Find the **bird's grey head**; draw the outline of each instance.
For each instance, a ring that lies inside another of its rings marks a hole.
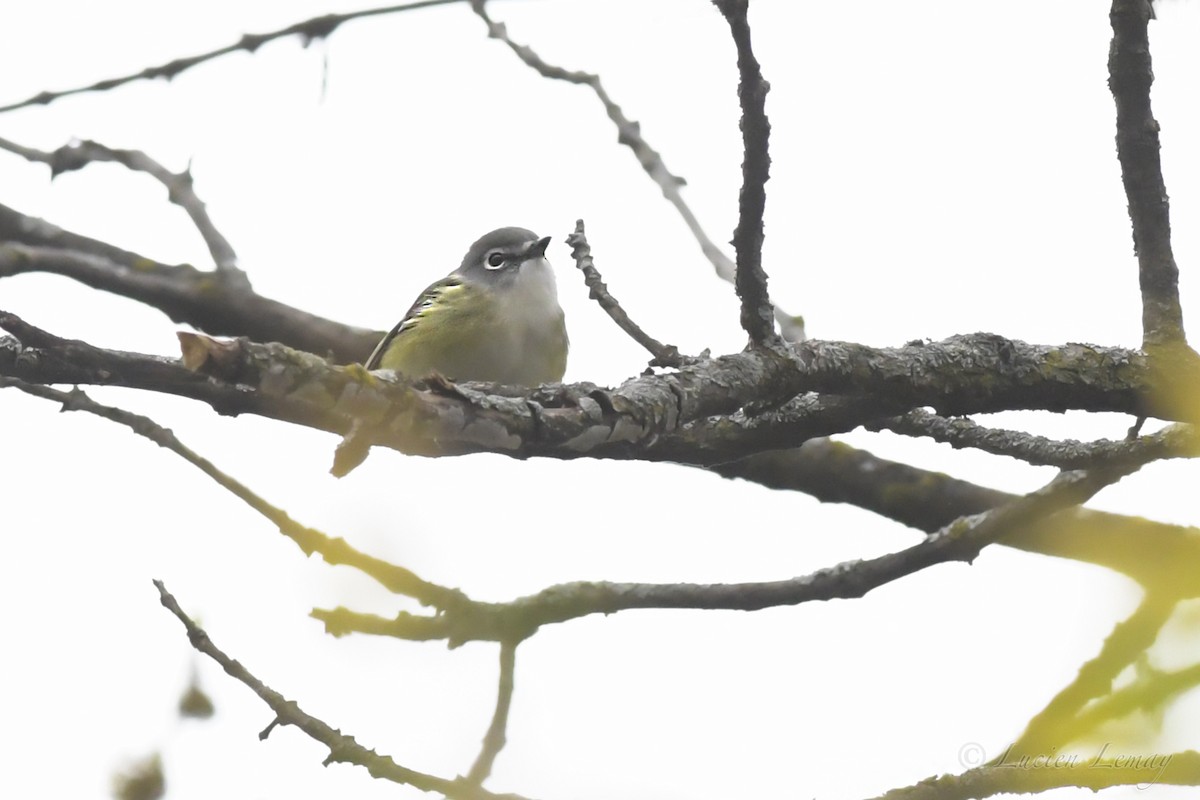
[[[526,262],[542,260],[551,237],[539,238],[534,232],[518,227],[505,227],[489,232],[473,243],[456,271],[461,276],[469,280],[484,282],[490,285],[510,285],[515,280]]]

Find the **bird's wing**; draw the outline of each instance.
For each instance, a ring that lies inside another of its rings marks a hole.
[[[380,341],[365,364],[367,370],[377,369],[387,348],[399,335],[417,325],[425,313],[449,293],[462,286],[463,282],[462,277],[452,274],[428,286],[421,294],[402,318]]]

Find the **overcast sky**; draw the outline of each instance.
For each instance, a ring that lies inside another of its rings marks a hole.
[[[717,279],[681,221],[623,146],[589,90],[539,78],[494,40],[464,4],[354,22],[306,48],[289,39],[202,65],[179,76],[0,115],[0,137],[49,150],[77,137],[145,151],[174,170],[191,163],[196,187],[259,293],[350,324],[389,328],[423,286],[452,269],[475,237],[501,224],[548,234],[573,346],[566,379],[613,385],[642,371],[647,357],[590,302],[562,241],[581,216],[608,286],[645,329],[688,352],[734,352],[744,345],[733,288]],[[8,391],[0,392],[5,545],[0,574],[4,627],[0,797],[103,797],[112,771],[156,749],[164,753],[170,798],[418,797],[346,766],[322,768],[323,750],[292,729],[256,740],[271,714],[250,692],[192,654],[180,624],[159,606],[150,579],[160,577],[228,653],[303,707],[408,767],[449,777],[468,770],[493,710],[497,648],[326,637],[308,610],[341,605],[387,615],[411,606],[347,570],[309,562],[265,521],[178,458],[111,424]],[[807,318],[810,336],[887,346],[984,330],[1037,343],[1139,344],[1141,307],[1107,85],[1108,10],[1092,2],[927,4],[756,1],[752,10],[755,47],[771,85],[772,159],[764,263],[776,303]],[[1137,586],[1102,569],[991,547],[972,565],[937,566],[854,600],[747,613],[633,612],[550,627],[520,647],[511,727],[489,788],[542,798],[865,797],[998,755],[1139,601]],[[95,398],[147,414],[297,519],[480,599],[507,600],[559,582],[587,579],[716,582],[785,578],[914,544],[920,534],[865,513],[669,465],[474,457],[430,461],[378,450],[347,479],[328,476],[336,437],[261,419],[220,417],[196,403],[116,389],[88,389]],[[553,63],[594,72],[687,187],[685,196],[714,240],[727,242],[735,225],[741,158],[733,49],[722,17],[703,0],[514,1],[491,5],[513,34]],[[189,3],[53,0],[6,11],[0,30],[0,104],[123,74],[358,2]],[[166,262],[212,263],[187,218],[148,177],[103,164],[49,181],[47,168],[0,151],[0,204]],[[1152,30],[1155,91],[1187,326],[1199,332],[1200,184],[1200,3],[1161,3]],[[49,331],[107,347],[176,355],[176,325],[156,311],[48,275],[0,280],[0,306]],[[1010,491],[1031,491],[1054,471],[862,430],[842,438],[875,453]],[[1098,496],[1092,506],[1195,526],[1193,464],[1152,466]],[[1132,420],[1116,415],[1004,414],[988,422],[1066,438],[1121,437]],[[1163,718],[1161,752],[1200,747],[1196,693]],[[177,721],[173,704],[195,668],[218,710],[208,723]],[[1158,787],[1137,797],[1180,798],[1189,792]]]

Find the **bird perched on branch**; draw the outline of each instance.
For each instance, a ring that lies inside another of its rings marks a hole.
[[[523,228],[507,227],[489,232],[473,243],[457,269],[424,290],[398,324],[381,340],[365,364],[367,370],[385,368],[416,378],[435,373],[461,381],[483,381],[525,386],[560,381],[565,371],[569,344],[553,271],[544,254],[550,240]]]

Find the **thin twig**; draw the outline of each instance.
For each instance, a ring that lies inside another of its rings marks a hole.
[[[680,191],[687,181],[669,171],[661,156],[642,136],[639,123],[627,118],[619,105],[615,103],[604,88],[599,76],[585,71],[573,71],[548,63],[529,46],[519,44],[509,37],[505,25],[492,19],[485,7],[485,0],[471,0],[473,9],[487,25],[489,37],[504,42],[522,62],[546,78],[590,87],[602,104],[608,117],[617,128],[618,143],[628,146],[645,172],[661,190],[665,198],[677,211],[720,278],[733,284],[736,274],[736,265],[706,233]],[[775,316],[788,341],[801,342],[806,340],[802,318],[776,309]]]
[[[957,448],[974,448],[993,454],[1018,458],[1031,464],[1055,466],[1061,469],[1076,469],[1141,460],[1148,453],[1155,459],[1200,457],[1200,438],[1192,425],[1178,424],[1152,435],[1130,440],[1098,440],[1090,443],[1071,440],[1054,440],[1020,431],[988,428],[965,418],[947,418],[922,409],[917,409],[902,415],[866,425],[869,430],[887,430],[904,435],[929,437]]]
[[[1143,335],[1145,344],[1169,344],[1185,340],[1178,288],[1178,269],[1172,252],[1168,198],[1161,168],[1159,126],[1152,113],[1150,91],[1153,78],[1148,37],[1148,23],[1153,11],[1149,0],[1114,0],[1109,14],[1113,33],[1109,61],[1109,84],[1116,106],[1117,147],[1139,269],[1139,278],[1143,307]]]
[[[460,779],[451,780],[413,770],[397,764],[392,758],[360,745],[354,738],[303,711],[295,701],[289,700],[257,678],[243,665],[219,649],[204,630],[197,625],[185,614],[176,600],[159,580],[153,580],[162,604],[184,625],[190,642],[193,647],[219,664],[225,672],[248,687],[273,710],[277,718],[259,735],[264,739],[276,725],[293,725],[329,749],[329,755],[323,762],[326,766],[332,763],[354,764],[366,768],[373,777],[409,785],[424,791],[440,792],[448,797],[476,800],[490,798],[517,800],[515,795],[497,795]]]
[[[506,729],[514,687],[515,657],[517,642],[512,640],[505,640],[500,644],[497,700],[492,720],[483,741],[483,746],[466,778],[467,782],[481,786],[490,774],[497,756],[506,743]]]
[[[1094,700],[1111,694],[1116,678],[1153,645],[1180,598],[1168,596],[1157,587],[1146,586],[1146,597],[1133,614],[1115,626],[1096,656],[1082,665],[1072,682],[1061,690],[1045,707],[1031,718],[1025,730],[1009,748],[1016,753],[1040,752],[1067,744],[1087,732],[1077,727],[1076,716]]]
[[[585,283],[590,291],[589,297],[597,302],[617,325],[639,344],[649,351],[653,358],[650,365],[676,368],[695,359],[681,355],[676,346],[664,344],[646,333],[632,321],[618,302],[609,292],[592,259],[590,246],[586,238],[584,221],[579,219],[572,235],[567,237],[566,243],[572,247],[572,255],[578,268],[584,275]]]
[[[93,162],[117,162],[132,170],[149,174],[167,188],[169,200],[184,209],[203,238],[218,270],[229,272],[237,270],[237,256],[232,246],[216,227],[209,216],[205,205],[195,193],[190,168],[178,173],[172,172],[142,151],[112,148],[91,140],[73,141],[49,152],[23,146],[0,137],[0,148],[13,152],[29,160],[44,163],[50,167],[52,178],[66,172],[80,169]]]
[[[84,86],[55,92],[44,91],[23,100],[0,106],[0,113],[37,105],[45,105],[64,97],[89,92],[107,91],[132,82],[161,78],[170,80],[185,71],[200,64],[231,53],[243,50],[252,54],[264,44],[273,40],[293,36],[300,36],[305,44],[328,37],[346,21],[460,2],[465,0],[421,0],[413,2],[340,14],[328,14],[302,21],[272,32],[257,34],[245,34],[237,42],[197,55],[179,58],[160,65],[145,68],[138,72],[97,82]]]
[[[738,94],[742,112],[740,126],[743,137],[743,182],[739,195],[739,218],[733,241],[737,255],[736,290],[742,302],[741,323],[754,344],[766,344],[777,340],[773,324],[773,309],[767,289],[767,277],[762,267],[763,223],[765,208],[765,185],[769,177],[769,144],[770,126],[765,110],[765,99],[769,86],[753,53],[748,18],[748,0],[713,0],[729,24],[737,52],[737,62],[740,75]]]
[[[271,504],[182,443],[173,432],[145,416],[95,402],[78,388],[65,392],[0,375],[0,387],[12,387],[31,395],[60,403],[63,411],[81,411],[93,414],[125,426],[134,432],[181,457],[274,524],[306,554],[319,553],[328,564],[350,566],[373,578],[391,591],[412,597],[425,604],[440,607],[456,606],[463,600],[458,591],[424,581],[407,569],[367,556],[351,547],[344,539],[332,537],[295,521],[283,510]]]

